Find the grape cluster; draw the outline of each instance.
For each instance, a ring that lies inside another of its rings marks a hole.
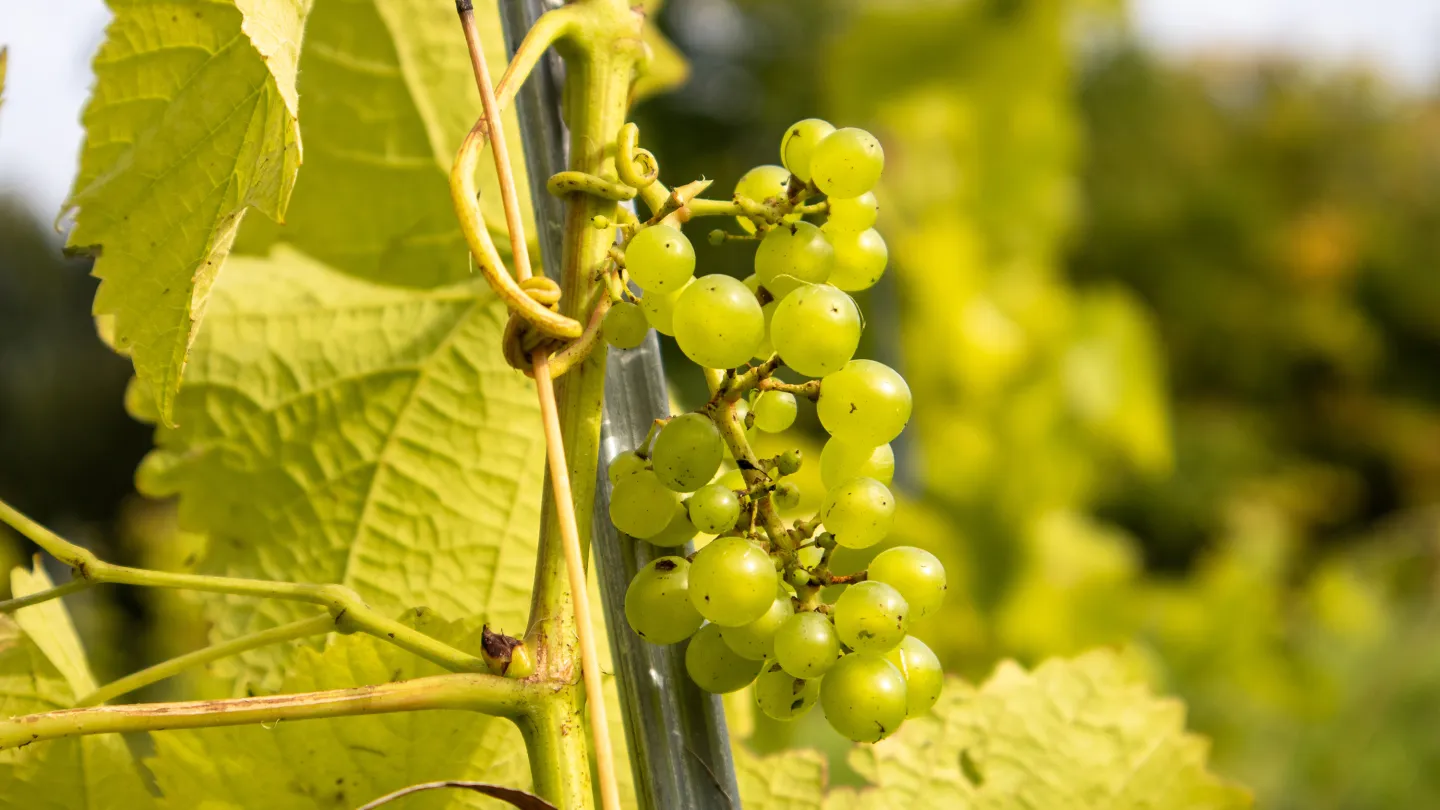
[[[946,591],[945,571],[934,555],[915,547],[895,547],[878,554],[865,571],[839,575],[830,569],[836,548],[866,549],[886,538],[894,519],[892,442],[911,415],[911,394],[902,376],[883,364],[855,357],[864,321],[850,293],[875,285],[888,262],[885,243],[877,232],[875,187],[884,164],[881,144],[869,133],[809,118],[790,127],[781,145],[782,166],[760,166],[743,175],[734,194],[741,234],[712,233],[712,240],[757,239],[753,275],[743,281],[721,274],[695,276],[695,252],[678,224],[656,221],[621,228],[623,245],[616,253],[623,283],[614,286],[602,333],[614,347],[636,347],[651,327],[674,337],[687,358],[715,373],[711,400],[695,411],[658,421],[640,446],[619,455],[609,467],[611,520],[621,532],[660,547],[679,548],[703,535],[716,536],[691,556],[660,556],[638,572],[628,587],[624,605],[629,626],[649,642],[668,645],[689,639],[685,657],[689,677],[707,692],[727,693],[752,685],[758,707],[773,719],[795,719],[819,702],[831,726],[852,740],[874,742],[894,732],[906,718],[926,713],[939,697],[943,676],[936,655],[906,628],[939,607]],[[830,435],[818,459],[826,492],[818,514],[785,526],[778,513],[799,506],[800,490],[790,479],[803,465],[799,449],[757,459],[748,439],[755,430],[781,434],[795,423],[801,398],[814,401],[820,423]],[[775,376],[784,366],[811,380],[795,383]],[[822,212],[826,220],[819,227],[804,218]]]

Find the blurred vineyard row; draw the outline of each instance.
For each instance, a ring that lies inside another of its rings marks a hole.
[[[977,678],[1006,656],[1030,662],[1099,645],[1119,646],[1157,686],[1186,700],[1193,726],[1212,737],[1217,768],[1254,787],[1264,808],[1440,807],[1440,603],[1440,142],[1440,99],[1402,94],[1360,69],[1322,69],[1250,55],[1173,65],[1141,49],[1124,30],[1122,8],[1096,0],[969,0],[952,2],[671,0],[660,21],[692,61],[692,79],[681,92],[647,102],[636,114],[668,180],[711,177],[725,190],[750,166],[770,162],[785,125],[810,114],[875,130],[888,149],[880,228],[891,245],[892,272],[868,297],[867,354],[900,367],[916,390],[917,416],[898,449],[905,502],[896,541],[933,549],[953,574],[947,609],[918,629],[954,671]],[[128,560],[183,566],[192,554],[162,529],[165,513],[127,495],[147,435],[120,410],[127,365],[101,348],[85,315],[93,289],[74,264],[62,266],[44,229],[10,208],[0,227],[0,495]],[[126,627],[136,638],[167,605],[129,594],[118,610],[92,605],[90,627]],[[761,750],[827,739],[819,721],[788,727],[756,721],[750,743]],[[715,248],[696,238],[700,261],[744,276],[751,252],[732,242]],[[98,668],[119,673],[154,655],[143,646],[102,651]],[[678,379],[677,397],[694,397],[700,380]]]

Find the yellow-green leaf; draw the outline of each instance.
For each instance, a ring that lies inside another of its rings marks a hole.
[[[190,346],[205,309],[206,299],[245,212],[252,207],[277,220],[283,215],[301,158],[294,77],[305,8],[299,0],[186,0],[113,2],[114,18],[94,62],[97,84],[83,117],[87,135],[69,205],[78,210],[67,248],[96,255],[94,274],[102,280],[93,309],[111,321],[106,327],[117,350],[130,355],[140,381],[153,390],[161,417],[169,420]]]
[[[754,754],[741,745],[734,745],[733,750],[736,776],[742,804],[748,810],[821,810],[827,776],[827,765],[823,755],[811,750],[791,750],[762,757]]]
[[[144,786],[131,753],[120,736],[107,734],[40,742],[0,752],[0,805],[28,810],[147,810],[155,804]],[[0,715],[12,716],[66,709],[73,705],[78,689],[93,685],[84,653],[67,612],[58,600],[19,611],[19,621],[0,615]],[[50,586],[42,571],[12,570],[13,590],[18,597]]]
[[[138,479],[141,489],[155,495],[179,493],[181,528],[208,534],[210,553],[203,570],[230,575],[350,585],[377,609],[392,612],[423,604],[448,615],[486,618],[504,630],[524,630],[538,528],[543,447],[532,383],[504,363],[499,342],[507,312],[482,281],[428,291],[389,287],[347,276],[281,245],[269,259],[236,256],[216,292],[176,407],[180,428],[159,430],[158,448],[143,464]],[[215,599],[207,603],[216,638],[226,638],[296,620],[310,608],[275,600]],[[246,655],[248,683],[275,689],[286,650],[261,650]]]
[[[237,242],[236,252],[263,253],[277,240],[286,241],[341,272],[398,285],[429,287],[463,280],[472,273],[449,193],[448,174],[461,141],[476,121],[481,108],[462,32],[452,3],[429,0],[317,0],[308,19],[298,87],[306,103],[302,125],[307,159],[282,227],[257,218],[248,222]],[[492,74],[498,79],[507,60],[495,1],[476,2],[476,19]],[[534,234],[518,121],[512,110],[503,115],[528,234]],[[491,223],[502,223],[503,215],[491,157],[482,158],[478,185],[482,209]]]

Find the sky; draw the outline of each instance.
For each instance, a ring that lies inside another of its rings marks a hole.
[[[1364,62],[1374,65],[1404,84],[1420,88],[1440,76],[1440,0],[1128,0],[1131,17],[1140,36],[1163,51],[1179,55],[1237,49],[1276,49],[1326,62]],[[101,40],[108,14],[101,0],[8,0],[0,3],[0,43],[11,49],[4,105],[0,110],[0,195],[19,194],[40,219],[50,221],[58,213],[74,172],[82,135],[78,117],[91,82],[88,60]]]

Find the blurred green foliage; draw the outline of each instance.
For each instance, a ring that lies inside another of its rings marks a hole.
[[[935,550],[953,576],[947,609],[917,628],[955,672],[977,679],[1005,656],[1029,663],[1099,645],[1121,645],[1158,686],[1187,700],[1192,727],[1213,737],[1215,767],[1255,788],[1261,807],[1350,809],[1440,806],[1440,602],[1440,100],[1399,93],[1374,76],[1263,59],[1166,64],[1131,43],[1112,4],[1074,0],[955,0],[951,2],[671,0],[658,21],[692,61],[691,81],[681,91],[647,101],[636,116],[670,183],[711,176],[721,196],[749,166],[778,162],[779,134],[795,119],[815,115],[877,131],[888,149],[880,228],[891,245],[891,272],[867,297],[866,353],[901,368],[916,389],[916,420],[898,448],[905,505],[896,540]],[[117,547],[113,558],[182,568],[194,562],[160,512],[120,505],[146,432],[119,417],[125,365],[94,341],[86,311],[93,286],[51,259],[39,227],[7,209],[0,253],[0,494],[61,528],[87,520]],[[796,740],[840,752],[816,722],[784,727],[756,718],[753,746],[768,751]],[[746,246],[695,241],[702,264],[748,274]],[[179,600],[131,605],[128,616],[182,616]],[[126,659],[152,660],[168,650],[128,651]],[[677,379],[683,397],[701,383]]]

